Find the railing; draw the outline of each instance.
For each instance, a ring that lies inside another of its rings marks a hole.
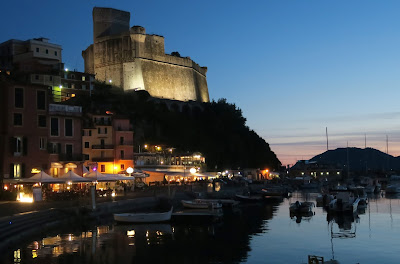
[[[92,145],[92,149],[113,149],[114,147],[114,145]]]

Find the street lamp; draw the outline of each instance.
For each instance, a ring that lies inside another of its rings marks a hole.
[[[129,175],[130,177],[133,172],[134,171],[132,167],[128,167],[126,170],[126,171]],[[133,179],[133,184],[132,191],[134,191],[135,185],[135,179]]]

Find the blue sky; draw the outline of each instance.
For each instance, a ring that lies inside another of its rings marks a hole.
[[[326,150],[325,128],[328,127],[330,149],[341,147],[364,147],[365,134],[367,138],[367,146],[386,152],[386,134],[389,140],[389,154],[400,156],[400,111],[399,107],[400,89],[400,1],[303,0],[247,1],[224,0],[184,1],[143,0],[139,1],[117,0],[112,1],[98,0],[42,1],[21,0],[3,2],[0,20],[0,42],[13,38],[22,40],[42,36],[63,46],[63,60],[68,68],[83,71],[83,60],[80,52],[92,43],[92,10],[94,6],[111,7],[131,12],[131,24],[144,26],[148,34],[159,34],[165,37],[166,52],[179,51],[182,56],[189,56],[202,66],[208,66],[208,84],[211,99],[226,98],[241,108],[249,126],[267,141],[283,164],[293,164],[298,159],[307,159]]]

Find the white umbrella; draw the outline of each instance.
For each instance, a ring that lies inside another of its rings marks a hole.
[[[113,181],[113,179],[112,179],[105,174],[103,174],[97,171],[93,171],[85,175],[85,178],[87,178],[93,181]]]
[[[32,183],[40,182],[41,183],[59,183],[64,181],[59,179],[60,178],[55,178],[42,171],[40,171],[40,172],[29,178],[23,179],[23,182]]]
[[[58,178],[63,180],[63,182],[90,182],[90,180],[86,179],[85,178],[78,175],[72,171],[68,171],[67,173]]]

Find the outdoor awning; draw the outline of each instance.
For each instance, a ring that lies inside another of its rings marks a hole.
[[[91,180],[89,179],[87,179],[78,175],[72,171],[68,171],[67,173],[59,177],[59,179],[61,179],[65,182],[91,182]]]
[[[58,178],[55,178],[42,171],[40,171],[40,172],[36,174],[29,178],[24,179],[21,181],[28,183],[59,183],[64,181]]]
[[[60,163],[56,162],[52,162],[51,164],[51,168],[63,168],[63,165]]]
[[[77,166],[77,165],[73,163],[67,163],[66,165],[65,163],[65,168],[73,169],[78,167]]]

